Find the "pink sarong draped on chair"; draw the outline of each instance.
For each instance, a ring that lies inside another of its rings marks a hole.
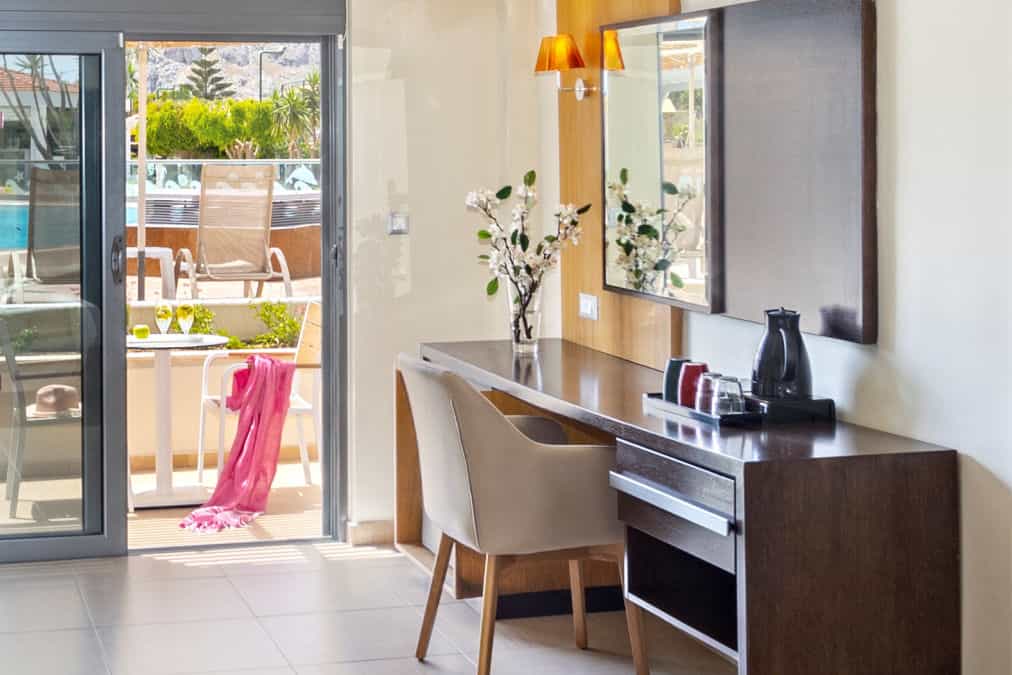
[[[197,531],[220,531],[224,529],[243,527],[265,511],[279,457],[282,431],[289,406],[295,364],[258,355],[248,357],[246,369],[237,372],[234,377],[233,390],[226,403],[231,410],[239,410],[238,430],[225,466],[221,469],[215,490],[207,503],[194,511],[180,523],[181,527]]]

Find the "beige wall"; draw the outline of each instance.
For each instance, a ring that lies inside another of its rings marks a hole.
[[[541,186],[545,202],[557,204],[557,126],[538,122],[543,115],[551,119],[554,98],[550,82],[539,82],[532,75],[538,35],[553,31],[539,26],[542,16],[554,18],[554,3],[513,0],[471,0],[463,3],[440,0],[350,0],[350,22],[350,221],[350,385],[350,508],[352,520],[390,519],[393,515],[393,365],[397,352],[416,352],[420,341],[507,338],[504,298],[486,299],[487,269],[476,263],[478,219],[463,208],[466,192],[479,186],[497,188],[508,181],[516,185],[527,168],[537,168],[556,183]],[[386,235],[387,216],[393,209],[411,214],[411,234],[399,237]],[[558,285],[554,283],[547,299],[548,333],[559,335]]]
[[[1008,675],[1012,670],[1012,471],[1010,335],[1010,172],[1012,105],[1009,43],[1012,24],[1007,0],[972,0],[956,5],[938,0],[878,0],[880,341],[875,348],[808,337],[818,393],[835,398],[845,419],[960,449],[963,514],[964,673],[968,675]],[[690,355],[717,364],[725,372],[747,373],[761,327],[725,318],[691,314],[685,329]],[[717,4],[684,0],[685,11]]]

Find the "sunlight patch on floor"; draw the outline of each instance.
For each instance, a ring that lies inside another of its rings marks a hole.
[[[296,462],[279,465],[272,488],[267,512],[245,528],[215,533],[197,533],[178,527],[181,520],[193,510],[189,507],[179,508],[138,510],[128,518],[128,541],[130,550],[201,546],[222,544],[309,539],[322,536],[322,498],[320,463],[311,464],[313,485],[305,485],[301,465]],[[174,481],[181,485],[196,484],[196,471],[177,470],[174,474]],[[147,484],[154,485],[154,474],[134,474],[135,490],[144,490]],[[214,470],[205,473],[205,484],[212,486],[216,478]]]

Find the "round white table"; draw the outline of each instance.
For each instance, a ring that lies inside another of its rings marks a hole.
[[[171,445],[172,420],[171,355],[172,351],[219,347],[227,343],[227,338],[215,335],[186,335],[176,334],[162,335],[153,333],[148,339],[137,339],[131,335],[127,337],[127,348],[133,351],[154,352],[154,395],[156,426],[156,490],[133,494],[134,508],[157,508],[204,504],[211,493],[203,485],[183,486],[173,486],[173,461]]]

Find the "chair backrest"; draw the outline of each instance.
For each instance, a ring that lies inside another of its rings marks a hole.
[[[455,540],[478,551],[484,551],[483,543],[495,543],[504,536],[503,505],[522,496],[515,493],[515,484],[508,477],[515,463],[521,466],[525,444],[530,443],[491,402],[465,380],[444,368],[401,354],[397,364],[404,380],[415,426],[418,447],[424,509],[429,518],[445,533]]]
[[[203,166],[201,174],[201,192],[197,252],[197,264],[200,272],[219,278],[269,278],[272,274],[269,254],[273,198],[276,168],[272,165],[250,165],[211,164]]]
[[[0,349],[5,366],[7,378],[10,382],[10,386],[13,388],[11,402],[11,416],[10,423],[13,433],[20,433],[26,422],[27,401],[23,381],[20,375],[15,352],[6,320],[0,319]]]
[[[322,361],[322,311],[321,302],[313,301],[307,305],[304,317],[296,354],[295,361],[298,366],[319,366]]]
[[[700,192],[686,203],[677,219],[687,228],[676,237],[676,244],[680,250],[693,251],[702,248],[705,227],[704,222],[705,194]]]
[[[76,169],[50,169],[35,167],[31,170],[29,200],[28,247],[26,275],[44,283],[65,284],[81,283],[81,242],[82,236],[80,171]]]

